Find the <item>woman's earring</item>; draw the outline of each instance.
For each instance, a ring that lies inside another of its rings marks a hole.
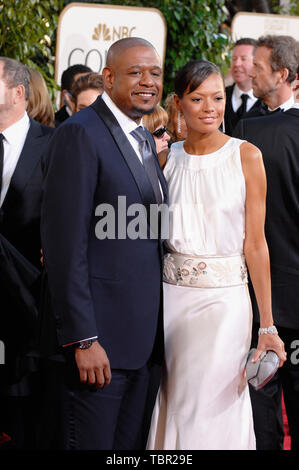
[[[180,134],[181,130],[181,115],[180,111],[178,111],[177,120],[177,133]]]
[[[223,118],[222,125],[222,132],[225,133],[225,122]]]

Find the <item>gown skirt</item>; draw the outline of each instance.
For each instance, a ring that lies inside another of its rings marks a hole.
[[[252,317],[251,304],[247,284],[238,286],[218,288],[198,288],[173,285],[164,282],[164,310],[172,314],[165,317],[165,368],[161,385],[154,410],[147,448],[171,450],[181,449],[200,450],[246,450],[255,449],[255,438],[253,430],[252,412],[248,386],[243,373],[249,348]]]

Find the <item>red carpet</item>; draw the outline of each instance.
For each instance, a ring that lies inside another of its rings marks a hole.
[[[291,438],[290,438],[288,422],[285,409],[284,401],[282,398],[283,421],[285,437],[284,438],[284,450],[290,450]]]
[[[3,433],[1,433],[0,436],[0,448],[2,448],[2,449],[8,446],[9,446],[11,439],[7,434]]]

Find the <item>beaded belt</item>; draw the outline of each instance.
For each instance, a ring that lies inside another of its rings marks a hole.
[[[205,257],[188,255],[176,253],[167,253],[164,258],[163,281],[167,283],[182,286],[208,288],[236,286],[248,283],[247,270],[244,256],[239,254],[226,257]]]

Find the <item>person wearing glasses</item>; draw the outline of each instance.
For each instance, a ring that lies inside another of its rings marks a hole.
[[[154,139],[158,156],[159,158],[159,153],[168,149],[168,143],[170,139],[170,135],[167,132],[167,127],[166,127],[168,120],[168,115],[166,111],[158,104],[152,114],[143,116],[143,119],[142,119],[144,127],[148,129],[151,133]]]

